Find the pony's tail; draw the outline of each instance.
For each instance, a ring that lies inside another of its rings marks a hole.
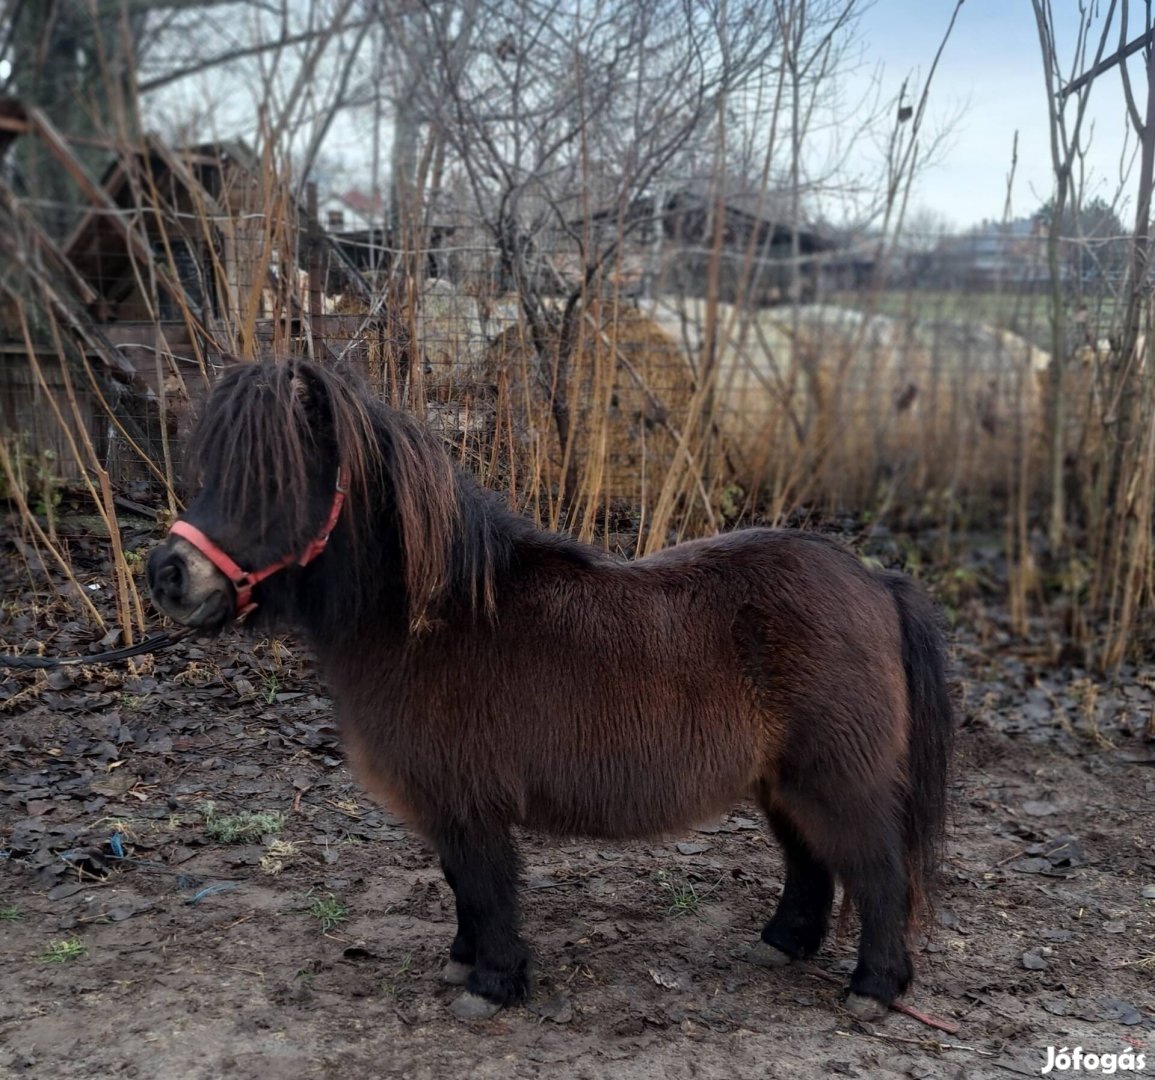
[[[946,647],[937,612],[929,598],[910,578],[896,572],[883,575],[898,611],[901,623],[903,663],[908,691],[907,789],[905,794],[904,827],[910,887],[909,905],[912,918],[932,910],[934,888],[943,852],[948,803],[948,782],[955,726],[947,675],[948,665]]]

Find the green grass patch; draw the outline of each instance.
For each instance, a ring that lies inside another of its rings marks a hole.
[[[84,942],[77,938],[72,938],[51,942],[39,958],[44,962],[63,964],[72,962],[82,959],[87,956],[87,947]]]
[[[383,981],[382,989],[385,994],[391,997],[398,997],[402,989],[401,981],[410,974],[412,965],[412,953],[406,953],[401,965],[393,974],[391,978]]]
[[[320,924],[321,931],[325,933],[343,924],[348,918],[348,907],[331,893],[322,898],[316,898],[307,910],[309,915],[317,919]]]
[[[281,689],[279,681],[275,673],[267,673],[261,675],[261,689],[260,694],[265,703],[269,705],[274,704]]]
[[[668,901],[667,915],[674,918],[689,915],[699,916],[702,902],[717,889],[721,882],[722,878],[709,887],[701,889],[692,882],[674,883],[663,870],[658,876],[659,887],[666,893]]]
[[[203,803],[200,810],[203,817],[205,833],[208,838],[223,843],[248,844],[260,842],[264,837],[279,834],[285,823],[285,814],[273,811],[243,811],[233,814],[221,814],[212,802]]]

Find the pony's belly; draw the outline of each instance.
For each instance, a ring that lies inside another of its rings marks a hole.
[[[417,831],[423,832],[424,820],[411,806],[402,786],[374,759],[366,743],[357,730],[346,724],[342,731],[342,741],[347,764],[361,788],[379,805]]]
[[[712,770],[694,769],[686,760],[661,766],[658,762],[639,763],[631,769],[629,761],[617,760],[599,767],[573,768],[557,775],[552,783],[543,778],[528,788],[521,824],[530,829],[558,836],[616,840],[655,838],[683,833],[694,826],[711,822],[733,807],[749,793],[758,769],[752,760],[732,760]]]

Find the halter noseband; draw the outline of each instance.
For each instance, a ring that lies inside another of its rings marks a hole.
[[[262,581],[288,566],[295,565],[304,567],[324,551],[331,533],[339,519],[349,486],[349,471],[343,465],[339,470],[329,515],[320,532],[311,540],[299,556],[290,554],[260,570],[246,572],[202,531],[184,520],[178,520],[170,527],[169,534],[179,536],[191,544],[215,565],[235,588],[235,618],[242,618],[257,606],[252,600],[253,589]]]

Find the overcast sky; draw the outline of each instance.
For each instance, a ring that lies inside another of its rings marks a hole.
[[[945,120],[963,110],[940,164],[925,175],[912,202],[943,214],[961,229],[987,218],[1002,218],[1015,131],[1019,133],[1019,158],[1011,205],[1015,215],[1031,213],[1051,193],[1051,165],[1046,102],[1038,35],[1030,0],[966,0],[932,87],[931,114]],[[925,76],[954,7],[954,0],[879,0],[862,17],[860,28],[865,59],[885,66],[885,84],[896,89],[906,72],[917,69]],[[1114,73],[1101,77],[1092,91],[1090,115],[1094,120],[1094,138],[1086,163],[1097,179],[1088,185],[1088,192],[1112,199],[1118,185],[1127,119],[1120,76]],[[1073,49],[1078,4],[1076,0],[1054,0],[1060,48]],[[1142,108],[1145,83],[1133,60],[1132,75]],[[1127,190],[1132,192],[1138,177],[1135,166]],[[1107,53],[1118,47],[1115,37]]]

